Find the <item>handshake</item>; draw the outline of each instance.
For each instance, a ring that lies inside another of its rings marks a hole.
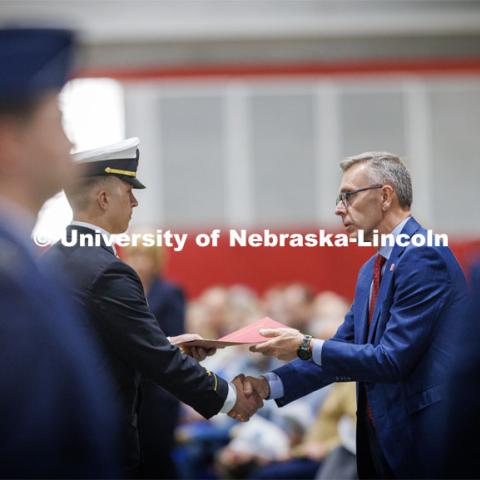
[[[259,409],[263,407],[263,400],[270,398],[270,388],[267,380],[263,376],[258,378],[244,375],[237,375],[233,381],[237,391],[237,401],[235,405],[228,415],[240,421],[248,421],[251,416]],[[275,329],[263,329],[259,331],[265,337],[265,342],[250,347],[250,351],[273,357],[285,361],[290,361],[296,358],[298,349],[302,343],[304,338],[303,334],[297,330],[292,328],[277,328]]]
[[[248,421],[259,409],[263,407],[263,400],[268,399],[270,395],[270,387],[265,377],[252,377],[241,374],[236,376],[232,382],[236,389],[237,395],[237,399],[235,404],[228,414],[230,417],[242,422]]]
[[[252,377],[241,374],[234,378],[232,382],[236,389],[237,397],[236,403],[228,415],[237,420],[245,422],[261,408],[263,407],[263,400],[270,398],[270,388],[268,382],[265,377]],[[262,336],[266,337],[264,342],[251,346],[250,351],[273,357],[285,361],[290,361],[297,357],[297,352],[304,339],[304,335],[296,329],[290,328],[276,328],[274,329],[261,329],[260,332]],[[195,347],[182,347],[182,351],[187,354],[200,361],[209,356],[214,354],[216,350],[214,349],[207,350],[203,348]],[[194,340],[202,339],[202,337],[196,334],[186,334],[170,338],[170,342],[175,345]]]

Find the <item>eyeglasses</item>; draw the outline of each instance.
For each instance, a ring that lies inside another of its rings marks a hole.
[[[345,208],[348,208],[349,204],[349,199],[354,195],[360,192],[366,191],[368,190],[381,188],[384,186],[379,184],[376,184],[371,186],[351,191],[343,192],[338,195],[336,199],[336,205],[335,203],[336,207],[341,200]]]

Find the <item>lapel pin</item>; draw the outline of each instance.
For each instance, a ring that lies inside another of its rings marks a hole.
[[[395,267],[395,265],[393,262],[390,267],[390,272],[393,272]]]

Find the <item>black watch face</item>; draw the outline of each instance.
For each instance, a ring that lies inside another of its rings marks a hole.
[[[298,352],[298,357],[303,360],[309,360],[311,357],[311,352],[307,350],[303,350],[301,348]]]

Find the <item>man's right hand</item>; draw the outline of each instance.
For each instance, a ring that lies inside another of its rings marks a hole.
[[[231,382],[236,386],[237,398],[236,402],[232,410],[227,414],[231,417],[242,422],[248,421],[251,416],[256,413],[257,410],[263,407],[262,397],[249,385],[245,385],[245,379],[251,377],[246,377],[243,375],[239,375]]]
[[[260,398],[264,400],[269,398],[270,394],[270,388],[268,382],[265,377],[258,377],[246,376],[242,374],[235,377],[235,380],[240,379],[243,385],[243,390],[244,394],[248,397],[256,393]]]

